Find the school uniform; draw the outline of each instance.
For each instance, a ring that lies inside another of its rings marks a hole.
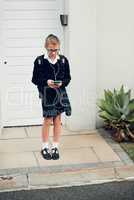
[[[36,58],[34,62],[34,66],[32,78],[32,83],[36,85],[38,89],[39,95],[39,97],[42,101],[42,111],[43,117],[55,117],[59,114],[65,112],[66,115],[69,116],[71,115],[71,107],[69,99],[66,90],[66,88],[70,82],[71,78],[70,71],[69,63],[66,57],[62,55],[57,55],[53,63],[47,56],[48,55],[41,55]],[[48,78],[49,79],[54,80],[61,80],[63,85],[58,88],[50,88],[47,83]]]

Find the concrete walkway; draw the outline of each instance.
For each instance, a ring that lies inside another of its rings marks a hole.
[[[103,182],[116,180],[132,179],[134,176],[134,165],[127,155],[122,149],[119,144],[115,143],[107,133],[102,129],[97,130],[92,132],[70,132],[64,129],[62,130],[62,134],[60,144],[60,159],[56,161],[52,160],[44,160],[40,154],[41,142],[41,126],[33,126],[29,127],[4,128],[1,136],[0,143],[0,191],[7,190],[11,190],[24,189],[56,187],[78,185],[98,183]],[[52,126],[50,132],[50,143],[52,140]]]

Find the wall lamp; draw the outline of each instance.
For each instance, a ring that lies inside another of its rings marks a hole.
[[[60,19],[62,26],[67,26],[68,24],[68,15],[66,14],[61,14],[60,17]]]

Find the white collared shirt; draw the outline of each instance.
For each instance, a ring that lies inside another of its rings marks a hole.
[[[59,55],[56,55],[56,58],[53,60],[52,60],[49,58],[47,53],[45,54],[44,55],[44,59],[47,59],[51,64],[55,64],[58,60],[59,59],[60,59]]]

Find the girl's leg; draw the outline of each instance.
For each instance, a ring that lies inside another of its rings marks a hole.
[[[61,114],[57,115],[53,120],[53,124],[54,126],[53,129],[53,143],[57,143],[58,145],[59,141],[61,132]]]
[[[51,152],[53,161],[54,160],[60,159],[59,158],[59,154],[58,147],[61,131],[61,115],[62,114],[58,115],[57,116],[53,118],[53,126],[54,124],[53,131],[53,142]]]
[[[42,141],[43,141],[41,153],[44,159],[50,160],[51,158],[51,154],[50,153],[48,139],[49,141],[49,127],[51,123],[52,119],[53,118],[44,118],[42,129]]]
[[[42,139],[43,143],[48,143],[49,137],[49,129],[52,119],[53,118],[44,118],[42,128]]]

